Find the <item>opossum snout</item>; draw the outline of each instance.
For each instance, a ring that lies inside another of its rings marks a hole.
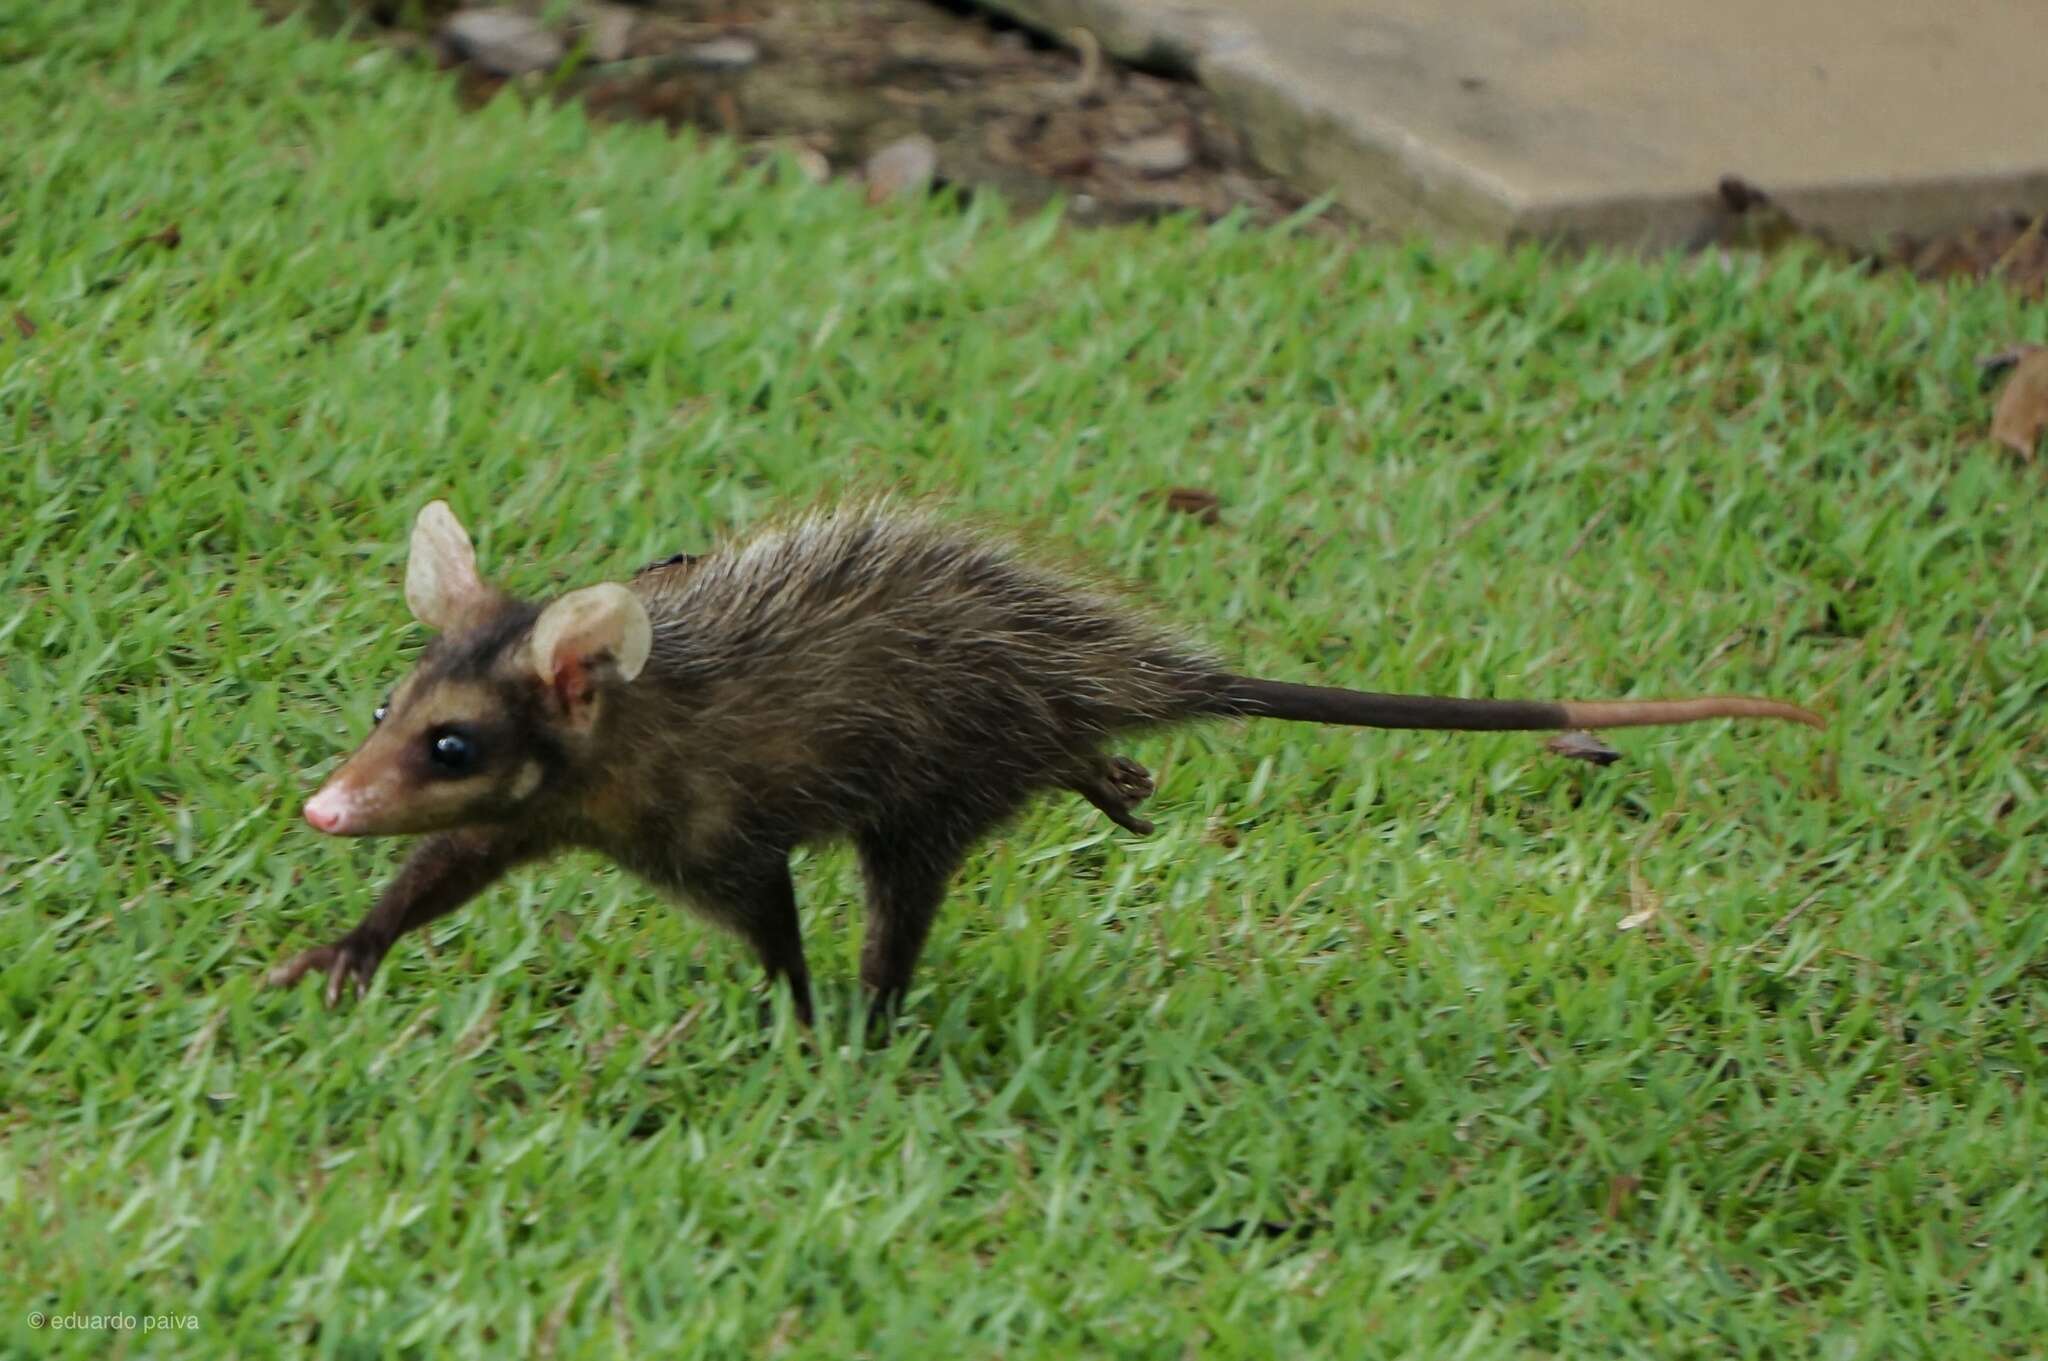
[[[325,787],[308,799],[302,811],[306,821],[317,830],[330,835],[346,835],[353,829],[349,826],[351,810],[350,802],[345,795],[331,787]]]

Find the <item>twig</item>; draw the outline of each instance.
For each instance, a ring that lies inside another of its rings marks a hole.
[[[1080,53],[1081,71],[1069,93],[1076,101],[1085,100],[1094,96],[1103,71],[1103,60],[1099,41],[1091,31],[1084,27],[1076,27],[1069,30],[1066,35],[1069,42]]]
[[[1821,898],[1823,890],[1817,890],[1784,914],[1756,940],[1738,951],[1738,956],[1754,952],[1779,933]]]
[[[2005,273],[2022,249],[2042,238],[2044,223],[2048,223],[2048,212],[2035,217],[1998,258],[1987,272],[1987,276],[1995,276]]]

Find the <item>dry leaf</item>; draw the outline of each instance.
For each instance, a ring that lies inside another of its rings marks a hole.
[[[1617,930],[1626,932],[1638,929],[1648,924],[1658,916],[1658,907],[1653,905],[1626,916],[1617,923]]]
[[[1991,427],[1992,438],[2024,458],[2032,458],[2036,453],[2043,430],[2048,430],[2048,347],[2032,346],[2017,359],[1996,404]]]
[[[1618,1174],[1610,1177],[1604,1219],[1611,1222],[1620,1219],[1632,1203],[1641,1184],[1640,1179],[1632,1174]]]
[[[1183,487],[1168,490],[1164,495],[1165,507],[1169,512],[1196,516],[1203,525],[1215,525],[1220,519],[1220,498],[1213,492],[1204,489]]]
[[[182,234],[178,224],[170,224],[156,232],[146,234],[130,242],[130,249],[153,244],[168,249],[176,249],[182,243]]]
[[[1609,765],[1620,759],[1621,754],[1590,732],[1574,730],[1561,733],[1545,743],[1545,749],[1553,754],[1602,766]]]
[[[12,321],[22,340],[32,339],[36,334],[38,329],[30,317],[19,308],[12,311]]]
[[[890,144],[873,154],[866,162],[867,199],[871,205],[910,191],[922,189],[934,177],[937,167],[937,150],[932,140],[922,134],[915,134]]]
[[[736,96],[729,90],[720,90],[713,96],[712,105],[718,117],[719,125],[726,135],[736,137],[743,131],[743,119]]]

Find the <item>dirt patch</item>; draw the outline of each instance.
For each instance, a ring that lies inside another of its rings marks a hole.
[[[374,38],[459,69],[468,98],[491,99],[507,86],[579,100],[598,118],[658,121],[731,135],[765,155],[788,150],[814,177],[861,176],[873,157],[920,138],[936,153],[931,182],[971,190],[991,187],[1027,211],[1061,195],[1077,222],[1121,222],[1189,212],[1210,221],[1238,209],[1258,221],[1278,220],[1302,207],[1307,197],[1257,166],[1208,93],[1192,82],[1139,71],[1105,57],[1084,33],[1063,47],[967,5],[921,0],[666,0],[653,4],[516,5],[483,10],[436,4],[325,0],[313,12],[328,24],[353,21]],[[258,0],[274,10],[286,0]]]
[[[1813,246],[1843,261],[1873,270],[1902,269],[1929,283],[1955,279],[1996,280],[2021,297],[2037,300],[2048,298],[2048,215],[2008,214],[1989,218],[1955,232],[1926,238],[1899,238],[1876,252],[1845,244],[1787,212],[1764,190],[1732,175],[1716,186],[1723,214],[1711,244],[1767,253],[1797,243]]]

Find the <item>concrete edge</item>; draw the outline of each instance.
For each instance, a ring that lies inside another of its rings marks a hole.
[[[1108,55],[1134,65],[1194,76],[1199,56],[1207,44],[1209,22],[1202,15],[1171,5],[1144,8],[1142,13],[1126,0],[975,0],[983,8],[998,12],[1022,25],[1066,42],[1075,28],[1086,29]]]
[[[1732,223],[1713,182],[1597,200],[1576,192],[1532,196],[1483,177],[1475,168],[1434,149],[1406,129],[1339,114],[1294,87],[1252,30],[1191,0],[976,0],[981,5],[1064,42],[1076,27],[1088,30],[1106,53],[1126,62],[1191,76],[1213,93],[1262,166],[1308,193],[1330,193],[1374,235],[1428,234],[1506,245],[1536,242],[1573,249],[1604,247],[1648,252],[1694,248],[1722,239]],[[1875,181],[1756,182],[1799,225],[1851,246],[1874,249],[1968,228],[2005,213],[2048,202],[2048,172],[2018,166],[2007,176],[1959,175],[1903,199],[1893,184]],[[1927,212],[1930,197],[1941,202],[1941,212]]]
[[[1597,200],[1575,191],[1533,197],[1481,176],[1470,165],[1440,154],[1402,127],[1343,117],[1294,88],[1256,42],[1237,41],[1208,47],[1198,56],[1195,73],[1247,137],[1260,164],[1310,193],[1331,192],[1376,235],[1421,233],[1505,245],[1539,243],[1571,249],[1620,248],[1643,252],[1695,249],[1723,238],[1733,223],[1714,182]],[[1881,251],[1907,241],[1959,231],[2048,201],[2048,172],[2017,168],[2008,176],[1961,175],[1927,184],[1907,201],[1885,180],[1815,180],[1792,184],[1757,183],[1799,225],[1848,246]],[[1925,206],[1930,198],[1940,201],[1943,211],[1931,217]]]
[[[1309,193],[1330,192],[1374,233],[1391,235],[1447,230],[1457,235],[1500,241],[1511,235],[1517,216],[1502,189],[1474,182],[1467,169],[1435,157],[1399,129],[1370,126],[1340,115],[1292,88],[1259,45],[1243,43],[1203,53],[1195,71],[1248,141],[1259,163]]]

